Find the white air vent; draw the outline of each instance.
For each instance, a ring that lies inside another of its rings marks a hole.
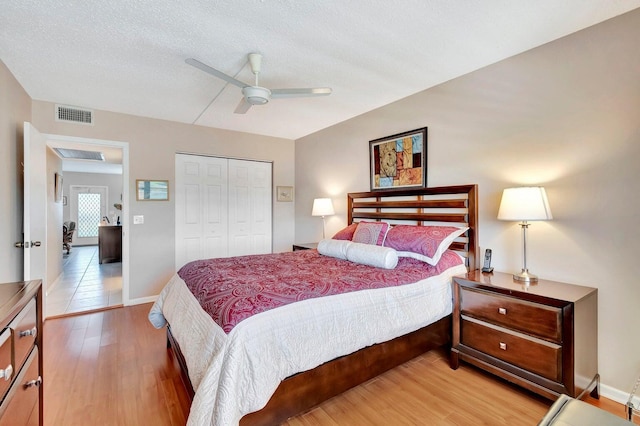
[[[65,159],[84,160],[105,161],[103,153],[98,151],[89,151],[73,149],[61,148],[53,148],[58,154],[61,158]]]
[[[82,124],[86,124],[93,125],[93,111],[91,110],[68,106],[62,105],[56,105],[56,121],[70,122]]]

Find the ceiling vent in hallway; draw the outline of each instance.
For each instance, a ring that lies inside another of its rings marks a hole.
[[[93,111],[91,110],[68,106],[62,105],[56,105],[56,121],[70,122],[82,124],[86,124],[93,125]]]
[[[94,151],[89,151],[73,149],[59,148],[53,148],[58,154],[61,158],[66,159],[83,160],[106,161],[102,152]]]

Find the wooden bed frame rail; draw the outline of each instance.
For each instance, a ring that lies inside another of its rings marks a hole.
[[[320,403],[434,348],[450,344],[451,334],[451,315],[413,332],[389,341],[367,347],[348,355],[337,358],[313,369],[290,376],[281,383],[265,407],[259,411],[248,414],[241,419],[240,425],[245,426],[280,424],[291,417],[309,410]],[[477,229],[477,185],[461,185],[457,186],[353,193],[348,193],[348,224],[356,220],[386,220],[396,224],[402,223],[422,225],[433,223],[455,223],[470,227],[461,241],[454,242],[451,248],[458,251],[466,257],[468,270],[475,270],[479,261]],[[172,351],[182,370],[182,378],[192,399],[194,392],[189,379],[183,355],[168,326],[167,331],[168,338],[167,345]]]

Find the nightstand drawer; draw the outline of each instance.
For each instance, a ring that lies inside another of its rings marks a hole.
[[[558,382],[562,380],[562,347],[555,344],[496,326],[471,319],[463,317],[461,323],[461,343],[467,346],[551,380]]]
[[[562,342],[562,313],[560,309],[514,298],[462,287],[461,292],[461,313],[467,315],[529,334],[560,343]]]

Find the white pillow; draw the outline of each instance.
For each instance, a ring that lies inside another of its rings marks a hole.
[[[320,254],[327,256],[338,258],[343,260],[347,260],[347,247],[353,243],[347,240],[323,239],[318,244],[317,249]]]
[[[391,248],[368,244],[356,243],[352,243],[346,249],[347,260],[353,262],[386,269],[393,269],[397,266],[398,258],[396,251]]]

